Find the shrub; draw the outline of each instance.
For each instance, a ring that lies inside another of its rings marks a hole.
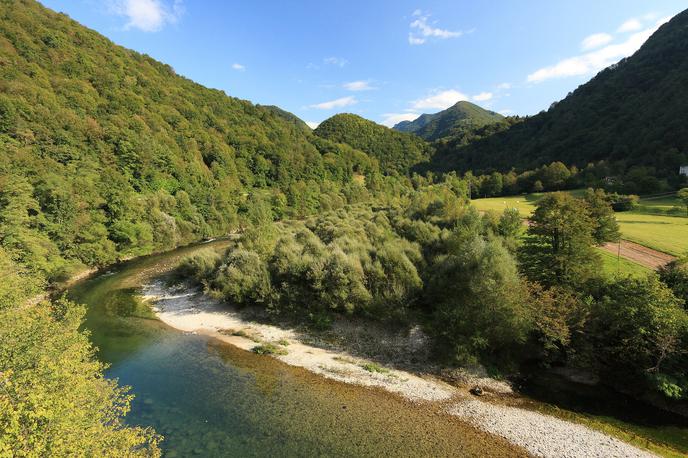
[[[635,195],[623,195],[615,193],[609,196],[611,200],[611,204],[614,211],[619,212],[630,211],[638,207],[639,201],[639,196]]]
[[[252,348],[253,352],[260,355],[287,355],[288,351],[275,345],[271,343],[264,343]]]
[[[374,373],[389,374],[390,370],[374,362],[368,362],[361,364],[360,367],[369,372]]]

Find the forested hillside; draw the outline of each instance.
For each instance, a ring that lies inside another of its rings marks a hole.
[[[479,128],[489,125],[504,122],[504,117],[497,113],[486,110],[472,103],[465,101],[459,101],[454,105],[442,111],[432,114],[423,114],[413,121],[403,121],[395,125],[393,129],[403,132],[413,133],[428,141],[432,141],[447,137],[462,137]]]
[[[603,160],[614,163],[620,175],[633,166],[646,166],[652,168],[647,173],[667,177],[677,177],[679,165],[688,163],[688,106],[685,101],[688,96],[688,11],[684,11],[665,24],[632,56],[602,71],[595,77],[546,111],[514,125],[509,129],[467,146],[459,142],[450,142],[440,148],[433,161],[434,170],[473,170],[477,172],[496,170],[507,171],[512,168],[530,169],[556,161],[581,167],[588,163]]]
[[[13,258],[52,279],[62,278],[77,265],[103,265],[123,257],[143,254],[240,228],[256,201],[265,201],[275,217],[307,215],[335,201],[355,200],[365,191],[351,179],[354,174],[372,174],[378,166],[364,154],[313,136],[306,126],[276,107],[261,107],[206,88],[175,74],[173,69],[146,56],[117,46],[98,34],[29,0],[0,3],[0,228],[0,243]]]
[[[152,430],[126,427],[123,420],[132,398],[114,382],[106,379],[86,335],[79,332],[84,308],[62,300],[48,300],[44,290],[82,270],[237,230],[258,221],[300,216],[370,199],[371,192],[362,183],[374,184],[379,191],[390,180],[379,175],[377,161],[354,149],[313,135],[308,127],[292,115],[277,108],[256,106],[176,75],[171,67],[119,46],[61,14],[50,11],[33,0],[0,1],[0,324],[0,456],[156,456],[158,438]]]
[[[423,139],[407,133],[398,132],[353,114],[338,114],[322,122],[315,130],[315,134],[323,138],[339,143],[344,143],[362,151],[379,160],[381,170],[386,173],[395,173],[405,174],[416,164],[427,161],[432,152],[432,148]]]

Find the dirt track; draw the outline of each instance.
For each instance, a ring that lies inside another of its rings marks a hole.
[[[621,243],[620,253],[621,257],[628,259],[642,265],[653,269],[657,269],[677,258],[673,256],[629,241],[622,240]],[[610,242],[602,246],[603,249],[615,255],[619,254],[619,244]]]

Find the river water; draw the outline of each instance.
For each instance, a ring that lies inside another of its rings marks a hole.
[[[523,453],[500,439],[478,431],[455,418],[443,413],[441,405],[430,404],[418,406],[386,392],[335,382],[284,364],[269,357],[256,355],[203,336],[182,333],[168,327],[156,319],[146,304],[141,303],[137,297],[139,287],[154,276],[169,271],[182,257],[202,248],[224,249],[229,242],[217,241],[208,244],[182,248],[169,253],[137,259],[80,283],[70,289],[71,298],[89,306],[85,323],[98,350],[98,357],[110,365],[106,376],[119,379],[120,384],[131,386],[135,397],[127,423],[153,427],[165,437],[162,447],[165,456],[309,456],[518,456]]]

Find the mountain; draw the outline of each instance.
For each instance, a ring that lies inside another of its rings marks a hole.
[[[595,161],[607,161],[623,172],[634,166],[645,166],[649,172],[660,176],[678,179],[679,165],[688,164],[688,73],[688,10],[679,14],[658,29],[635,54],[603,70],[592,79],[546,111],[515,124],[506,130],[465,146],[457,142],[449,142],[439,147],[430,167],[438,171],[457,169],[484,172],[495,170],[505,171],[513,167],[527,170],[556,160],[580,167]]]
[[[206,237],[224,234],[264,217],[305,216],[352,195],[349,188],[360,187],[353,174],[377,173],[377,163],[362,152],[316,137],[298,118],[278,108],[258,106],[205,87],[176,74],[172,68],[145,55],[117,46],[101,35],[31,0],[0,1],[0,246],[16,261],[48,280],[59,280],[78,267],[110,264],[117,259],[163,250]]]
[[[312,129],[300,118],[292,113],[285,110],[277,106],[273,105],[256,105],[261,108],[266,109],[272,112],[276,115],[304,130],[310,132]]]
[[[386,173],[395,173],[406,174],[412,166],[428,160],[432,151],[430,145],[417,136],[407,133],[393,130],[353,114],[337,114],[322,122],[314,131],[316,135],[334,142],[347,144],[379,160],[381,170]]]
[[[423,114],[413,121],[403,121],[395,125],[393,129],[403,132],[413,133],[430,142],[444,137],[463,135],[468,132],[487,125],[504,122],[504,117],[497,113],[489,111],[467,101],[460,101],[451,107],[434,114]]]

